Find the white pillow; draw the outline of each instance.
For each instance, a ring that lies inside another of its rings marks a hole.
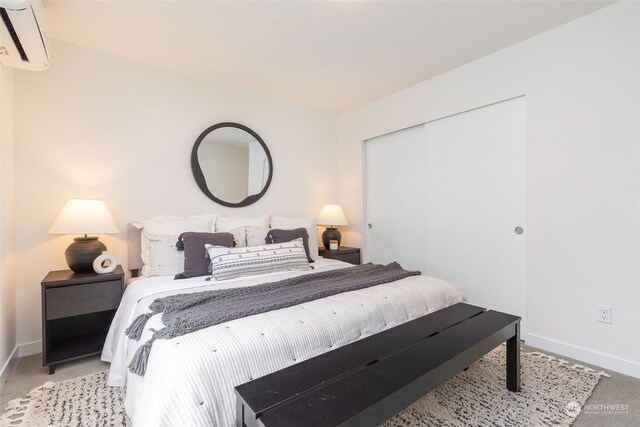
[[[210,228],[216,223],[217,214],[205,214],[186,217],[164,215],[160,215],[140,220],[135,220],[130,223],[135,227],[141,229],[146,229],[149,233],[156,234],[160,234],[181,233],[187,231],[199,231],[208,232],[215,231]],[[184,228],[198,228],[198,230],[184,230]]]
[[[233,234],[234,238],[235,247],[247,247],[247,235],[245,226],[241,226],[224,231]],[[221,230],[216,232],[222,232]]]
[[[242,248],[228,248],[220,246],[205,245],[211,261],[210,266],[211,275],[217,280],[223,280],[246,276],[250,276],[280,271],[304,271],[310,268],[301,238],[293,241],[279,244],[262,245]]]
[[[233,217],[227,217],[220,215],[218,215],[215,222],[215,229],[211,231],[221,232],[225,232],[235,228],[247,226],[263,227],[268,228],[269,226],[269,215],[260,216],[254,217],[243,217],[239,216]]]
[[[266,227],[246,226],[246,238],[247,246],[255,246],[262,245],[266,244],[266,237],[270,228]]]
[[[144,264],[142,271],[143,276],[149,277],[156,276],[174,276],[180,273],[184,270],[184,251],[178,251],[175,246],[178,239],[179,234],[157,234],[149,233],[144,228],[142,234],[145,238],[147,259]],[[143,245],[143,253],[145,253],[144,247]]]
[[[275,216],[271,216],[270,227],[274,229],[293,229],[302,227],[305,228],[309,236],[309,245],[310,257],[315,261],[320,259],[318,251],[318,242],[317,219],[314,217],[295,217]]]
[[[135,227],[143,230],[141,237],[141,256],[143,263],[142,275],[147,277],[150,270],[149,266],[151,256],[149,252],[151,248],[147,235],[178,235],[181,233],[189,231],[202,232],[212,232],[216,219],[217,214],[207,214],[187,217],[169,216],[170,215],[155,216],[147,219],[131,221],[131,224]]]

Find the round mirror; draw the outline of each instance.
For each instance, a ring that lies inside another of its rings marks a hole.
[[[222,123],[206,128],[197,139],[192,150],[191,164],[194,177],[199,187],[209,198],[222,205],[230,207],[241,207],[249,205],[260,199],[269,187],[272,177],[272,161],[270,153],[266,145],[259,135],[247,127],[236,123]]]

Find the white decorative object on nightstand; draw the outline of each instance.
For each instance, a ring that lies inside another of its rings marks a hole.
[[[106,251],[103,251],[101,255],[96,258],[93,263],[93,268],[95,272],[99,274],[103,274],[110,273],[114,271],[116,267],[116,261],[113,255]]]

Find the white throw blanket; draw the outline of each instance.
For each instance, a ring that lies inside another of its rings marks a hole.
[[[112,363],[108,385],[127,385],[126,409],[135,426],[235,426],[235,386],[432,312],[464,300],[461,291],[454,285],[443,280],[424,276],[411,277],[392,283],[340,294],[299,305],[227,322],[176,338],[157,342],[151,355],[145,377],[127,374],[126,366],[140,344],[151,338],[151,330],[163,328],[159,315],[150,319],[139,343],[125,338],[124,330],[137,315],[148,311],[149,304],[158,297],[187,292],[253,285],[308,273],[286,272],[220,282],[207,282],[200,278],[175,281],[168,278],[139,279],[128,287],[105,344],[103,359]],[[350,266],[337,261],[321,260],[315,263],[316,271]]]

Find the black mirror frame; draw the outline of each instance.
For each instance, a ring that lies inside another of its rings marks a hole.
[[[231,207],[244,207],[252,204],[256,202],[265,194],[269,187],[272,179],[273,171],[273,166],[271,154],[267,146],[261,137],[251,129],[241,124],[230,122],[224,122],[212,126],[204,130],[197,139],[193,147],[191,155],[191,167],[197,185],[206,196],[215,202],[224,206]],[[213,195],[206,185],[206,181],[198,160],[198,148],[206,136],[213,131],[225,127],[233,127],[245,131],[251,135],[260,143],[266,154],[269,166],[269,175],[266,184],[260,193],[252,195],[237,203],[231,203],[220,199]]]

